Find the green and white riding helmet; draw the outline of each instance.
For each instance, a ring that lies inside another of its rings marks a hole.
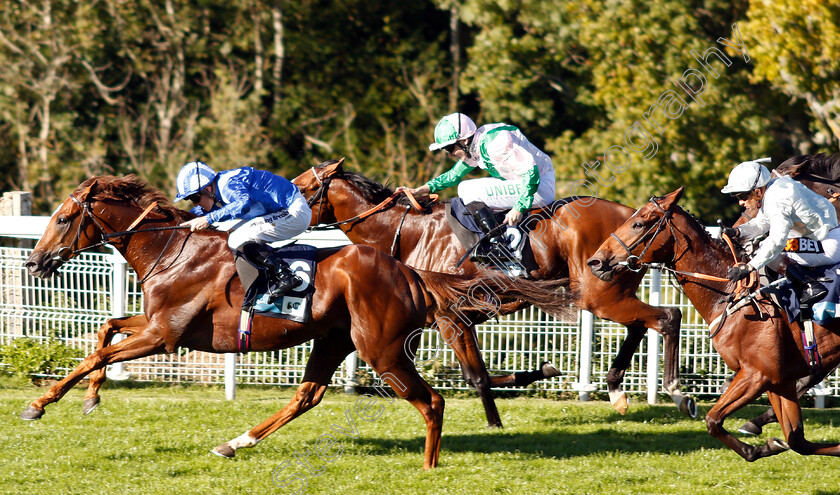
[[[453,113],[442,118],[437,125],[434,132],[435,142],[429,146],[429,151],[437,151],[460,140],[470,138],[476,131],[476,125],[469,117],[461,113]]]

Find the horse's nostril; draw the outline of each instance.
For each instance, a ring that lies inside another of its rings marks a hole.
[[[594,258],[592,258],[587,261],[588,266],[592,268],[599,268],[602,264],[601,260]]]

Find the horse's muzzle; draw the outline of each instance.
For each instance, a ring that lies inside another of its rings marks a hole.
[[[30,274],[39,278],[48,278],[54,275],[58,272],[58,268],[64,263],[64,259],[59,255],[50,256],[50,253],[44,252],[33,252],[27,260],[24,265]]]
[[[587,264],[594,275],[600,279],[606,281],[612,281],[616,269],[621,267],[616,264],[611,264],[611,260],[603,256],[599,256],[599,253],[597,253],[587,260]]]

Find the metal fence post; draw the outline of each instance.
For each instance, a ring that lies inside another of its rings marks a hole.
[[[573,385],[573,388],[579,392],[579,400],[584,401],[589,401],[589,392],[596,390],[596,386],[591,383],[592,356],[593,350],[594,322],[594,314],[582,309],[581,313],[579,330],[580,334],[579,367],[579,381]]]
[[[224,376],[226,399],[229,400],[234,400],[236,395],[236,377],[237,355],[236,353],[226,353],[224,363]]]
[[[356,377],[356,373],[358,362],[357,352],[355,350],[345,358],[345,372],[344,389],[345,393],[352,394],[356,393],[355,388],[358,384]]]
[[[661,335],[657,332],[649,329],[647,339],[648,346],[647,363],[647,400],[649,404],[655,404],[657,400],[658,390],[659,368],[659,347],[661,339]],[[652,306],[659,306],[661,303],[661,271],[654,269],[650,271],[650,297],[648,303]]]
[[[112,317],[117,318],[125,316],[126,312],[126,301],[127,297],[126,292],[127,271],[128,269],[126,260],[117,252],[113,252],[110,257],[112,264],[111,305],[111,311]],[[106,367],[106,375],[108,379],[115,380],[125,380],[131,376],[126,372],[124,363],[120,362]],[[111,341],[112,345],[117,343],[126,338],[125,334],[118,333],[114,335]]]

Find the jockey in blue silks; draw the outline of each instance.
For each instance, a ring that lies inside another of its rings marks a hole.
[[[311,210],[297,187],[287,179],[269,172],[248,167],[243,167],[217,173],[203,162],[195,161],[183,166],[176,179],[177,196],[174,201],[189,200],[195,205],[191,211],[199,216],[182,224],[190,227],[192,231],[204,230],[214,223],[234,219],[241,220],[229,231],[228,244],[231,249],[240,253],[256,265],[266,267],[274,282],[268,299],[272,303],[301,281],[284,261],[277,256],[267,243],[287,240],[305,231],[310,224]]]

